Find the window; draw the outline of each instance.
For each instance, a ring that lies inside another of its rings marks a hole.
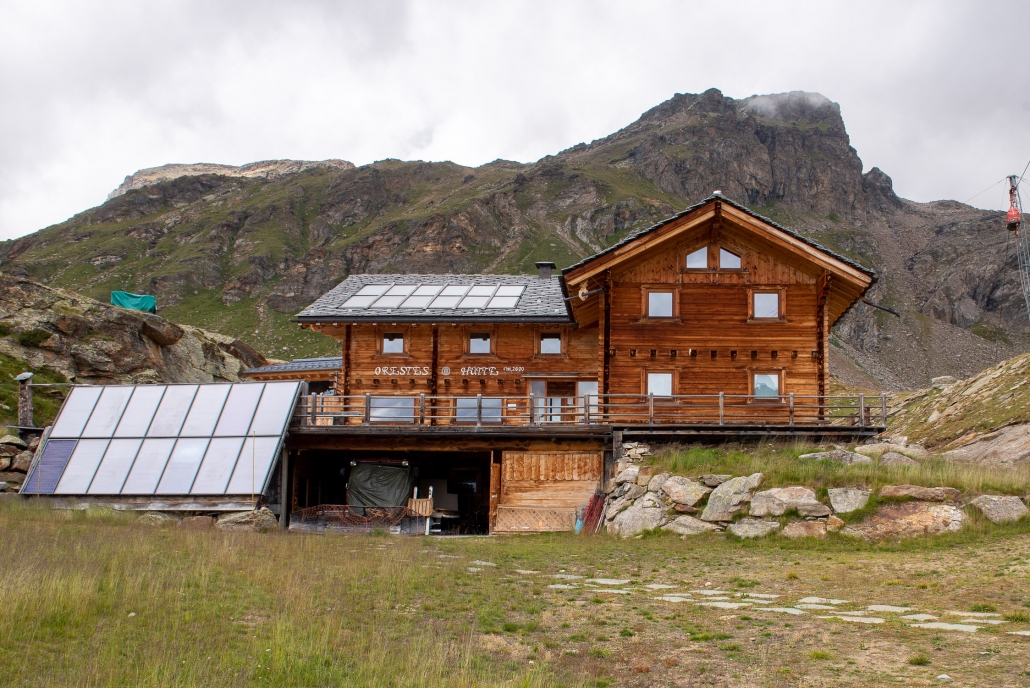
[[[780,317],[779,306],[779,293],[753,293],[753,317],[756,319],[777,319]]]
[[[672,373],[647,373],[647,394],[657,396],[672,396]]]
[[[720,269],[741,269],[741,257],[738,255],[720,247]]]
[[[540,354],[561,354],[561,337],[559,333],[541,333],[540,338]]]
[[[386,333],[383,337],[382,354],[404,354],[404,343],[403,334],[399,333]]]
[[[414,422],[415,399],[411,397],[371,397],[370,402],[370,420],[374,422]]]
[[[648,292],[648,309],[647,316],[653,318],[669,318],[673,317],[673,296],[672,292],[656,292]]]
[[[753,393],[755,397],[766,398],[775,398],[779,397],[779,375],[775,374],[759,374],[755,373],[753,377]]]
[[[577,393],[579,409],[581,413],[585,410],[592,416],[596,416],[598,412],[598,381],[581,381],[577,383]]]
[[[491,335],[488,333],[471,333],[469,341],[469,353],[474,354],[491,354]]]
[[[456,422],[477,422],[477,412],[481,414],[481,423],[502,423],[502,399],[484,397],[480,399],[476,397],[460,397],[456,399],[455,416]],[[481,411],[479,411],[479,404],[481,400]]]
[[[699,249],[687,255],[686,262],[686,267],[689,269],[707,269],[708,265],[708,249],[707,246]]]

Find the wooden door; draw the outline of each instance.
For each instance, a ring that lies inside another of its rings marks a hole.
[[[499,502],[494,525],[494,532],[536,532],[573,530],[576,511],[587,507],[591,498],[600,486],[603,473],[603,456],[601,452],[506,452],[502,453]]]

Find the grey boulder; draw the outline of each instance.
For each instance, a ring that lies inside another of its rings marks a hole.
[[[772,533],[779,529],[779,523],[775,521],[768,521],[748,518],[744,518],[729,525],[727,530],[736,537],[745,539],[763,537]]]
[[[881,466],[909,466],[920,465],[916,460],[897,452],[889,451],[882,454],[879,462]]]
[[[266,508],[261,508],[260,510],[228,513],[219,516],[215,525],[221,529],[230,530],[263,532],[277,528],[278,522],[274,514]]]
[[[720,529],[714,525],[688,515],[681,515],[661,528],[663,530],[670,531],[682,535],[693,535],[708,532],[716,532]]]
[[[623,537],[633,536],[659,527],[664,522],[666,515],[666,510],[660,499],[653,493],[647,493],[630,506],[617,515],[608,525],[608,532]]]
[[[1009,496],[983,495],[972,500],[970,504],[995,524],[1017,521],[1025,517],[1030,511],[1019,497]]]
[[[694,506],[712,492],[711,488],[687,478],[679,476],[671,476],[663,483],[661,489],[673,503],[690,506]]]
[[[666,481],[669,477],[670,473],[666,472],[654,475],[647,484],[647,491],[652,492],[659,492]]]
[[[834,512],[839,513],[848,513],[862,509],[867,503],[870,497],[871,491],[852,488],[832,488],[828,490],[829,499]]]
[[[749,476],[733,478],[722,483],[710,494],[706,508],[702,514],[701,519],[707,521],[730,521],[752,499],[752,493],[760,484],[763,478],[763,473],[756,473]]]
[[[797,487],[775,488],[758,492],[752,497],[749,513],[753,517],[780,516],[790,511],[795,511],[801,516],[807,516],[818,517],[827,516],[831,513],[830,508],[819,502],[811,488]]]
[[[872,463],[872,459],[865,455],[841,449],[835,449],[831,451],[804,454],[799,456],[800,459],[813,460],[829,460],[846,465]]]

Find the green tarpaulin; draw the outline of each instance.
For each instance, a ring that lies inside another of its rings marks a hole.
[[[409,467],[384,465],[373,463],[359,463],[351,468],[348,484],[348,504],[352,507],[361,507],[406,506],[412,487],[412,477]]]
[[[151,295],[141,295],[129,293],[121,291],[113,291],[111,294],[111,304],[128,309],[151,313],[157,313],[155,297]]]

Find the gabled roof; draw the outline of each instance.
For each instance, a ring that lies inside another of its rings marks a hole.
[[[562,270],[563,275],[571,272],[603,256],[616,251],[620,248],[636,241],[642,237],[670,224],[694,212],[715,201],[720,201],[760,221],[765,223],[845,264],[870,276],[875,278],[875,272],[848,257],[839,254],[796,232],[754,212],[745,206],[737,203],[719,193],[713,195],[651,226],[633,233],[613,245]]]
[[[406,274],[398,275],[365,274],[353,275],[317,300],[296,316],[296,322],[559,322],[573,322],[566,303],[561,278],[543,279],[536,275],[460,275],[452,274],[434,275]],[[373,298],[350,300],[366,287],[367,294],[387,285],[391,287],[425,287],[425,293],[433,292],[435,287],[509,287],[503,294],[518,293],[518,297],[502,296],[500,289],[486,300],[466,302],[463,295],[457,302],[449,301],[450,307],[438,307],[436,297],[444,292],[438,291],[417,307],[377,307]],[[481,307],[469,307],[474,302]]]
[[[289,362],[267,365],[242,371],[242,375],[308,372],[327,370],[340,370],[342,363],[342,356],[334,357],[295,359]]]

